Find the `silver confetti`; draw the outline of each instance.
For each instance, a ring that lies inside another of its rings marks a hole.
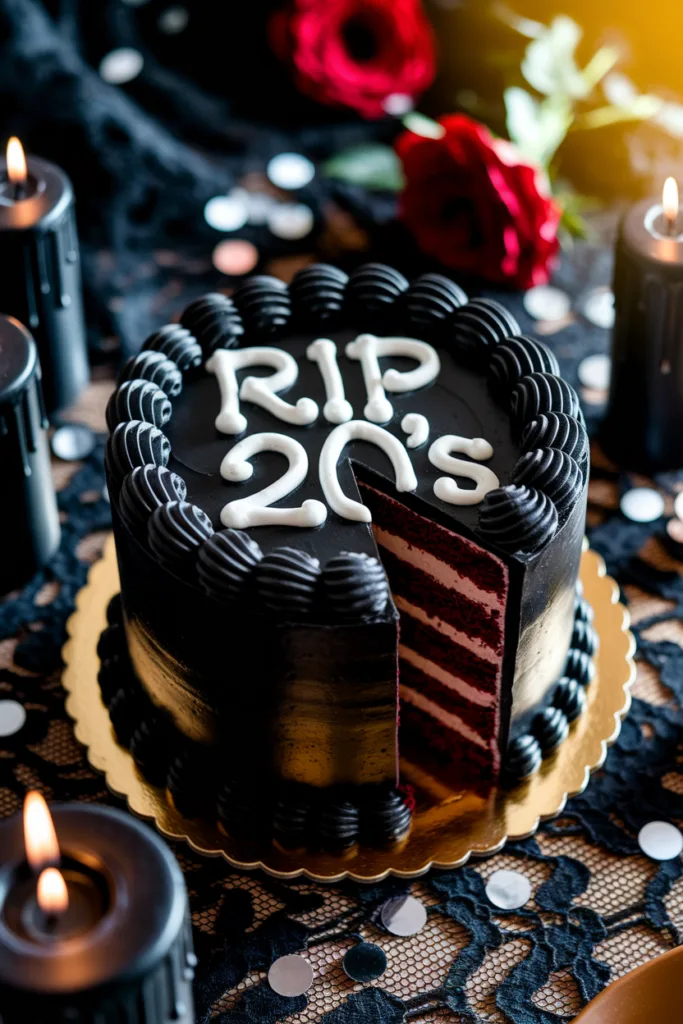
[[[179,34],[187,27],[189,20],[189,12],[185,7],[179,6],[171,6],[161,13],[158,19],[158,25],[160,30],[167,34]]]
[[[386,971],[387,963],[386,955],[379,945],[362,941],[348,950],[344,956],[342,963],[343,968],[348,977],[357,982],[366,983],[377,979]]]
[[[309,962],[299,954],[290,954],[278,958],[271,966],[268,972],[268,981],[273,991],[282,996],[291,997],[302,995],[310,989],[313,983],[313,970]]]
[[[222,196],[216,196],[208,200],[204,208],[204,217],[209,226],[218,231],[223,231],[227,232],[239,230],[247,221],[249,212],[246,203],[233,196],[226,195]]]
[[[272,234],[279,238],[286,240],[296,240],[306,237],[314,227],[314,216],[312,210],[304,204],[289,204],[285,203],[274,206],[268,215],[267,221],[268,227]]]
[[[142,70],[144,63],[143,55],[137,50],[129,47],[122,47],[111,51],[102,58],[99,67],[99,72],[102,79],[110,84],[117,85],[124,84],[136,78]]]
[[[609,386],[611,371],[611,360],[609,356],[600,354],[596,354],[584,358],[579,365],[578,370],[578,375],[581,382],[585,387],[600,390],[606,390]]]
[[[558,288],[545,285],[539,285],[526,292],[523,299],[524,306],[528,314],[536,320],[557,321],[564,319],[570,311],[570,300],[568,295]]]
[[[613,327],[615,318],[614,303],[614,295],[610,288],[604,287],[593,290],[583,301],[583,315],[594,325],[608,330]]]
[[[26,720],[26,712],[23,706],[15,700],[9,699],[0,700],[0,737],[7,737],[18,733],[22,728]]]
[[[394,93],[387,96],[384,100],[382,105],[384,110],[388,115],[400,117],[408,113],[413,109],[414,103],[412,97],[407,94],[398,93]]]
[[[527,903],[531,895],[531,886],[527,877],[522,873],[512,870],[501,869],[492,873],[486,884],[486,896],[492,904],[500,909],[509,910],[519,909]]]
[[[286,190],[296,190],[305,186],[313,179],[315,172],[314,164],[306,157],[297,153],[281,153],[270,160],[266,169],[267,177],[276,187]]]
[[[683,850],[683,835],[677,827],[667,822],[661,821],[652,821],[642,827],[638,834],[638,842],[641,849],[647,856],[655,860],[662,861],[671,860],[679,856]]]
[[[683,490],[676,497],[674,503],[674,513],[678,519],[683,520]]]
[[[96,438],[94,432],[86,426],[81,424],[66,424],[55,431],[51,441],[51,445],[54,455],[65,461],[77,461],[83,459],[92,452],[96,443]]]
[[[427,910],[423,903],[415,897],[408,895],[393,898],[386,902],[381,909],[380,916],[383,926],[392,934],[398,936],[411,936],[419,933],[424,927],[427,921]]]
[[[620,508],[625,517],[634,522],[646,523],[655,521],[664,513],[664,501],[660,493],[649,487],[638,487],[625,492],[620,501]]]

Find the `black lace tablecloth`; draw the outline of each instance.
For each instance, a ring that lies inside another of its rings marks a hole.
[[[567,1021],[608,982],[682,940],[683,894],[680,859],[657,864],[641,854],[636,838],[640,826],[655,818],[683,823],[683,777],[679,770],[683,691],[683,566],[670,558],[659,540],[664,520],[645,525],[628,522],[617,509],[620,491],[644,480],[615,473],[594,444],[588,535],[623,588],[639,644],[638,673],[632,709],[602,771],[595,775],[585,793],[569,802],[561,818],[542,826],[535,837],[509,845],[501,854],[454,871],[433,871],[415,883],[391,879],[379,885],[321,885],[302,880],[286,883],[261,875],[235,872],[218,859],[202,859],[180,843],[174,848],[187,878],[200,965],[196,981],[197,1020],[231,1024],[313,1024],[397,1024],[403,1020],[543,1024]],[[65,623],[92,562],[99,556],[111,517],[103,486],[103,432],[96,449],[84,464],[55,464],[64,536],[57,557],[22,591],[0,601],[0,697],[14,697],[28,709],[27,724],[17,736],[0,742],[0,817],[17,812],[27,788],[40,788],[50,800],[115,801],[86,760],[66,714],[60,676]],[[607,349],[607,332],[590,326],[580,313],[587,291],[610,281],[609,249],[586,245],[565,264],[556,281],[574,297],[574,311],[566,322],[534,325],[556,352],[569,379],[575,384],[580,357]],[[388,897],[411,889],[429,908],[427,927],[413,938],[388,935],[377,922],[378,909]],[[315,981],[307,995],[289,999],[278,996],[267,986],[266,971],[278,955],[303,951],[314,967]],[[521,911],[496,910],[485,897],[485,879],[499,868],[513,868],[528,875],[533,897]],[[382,946],[389,962],[384,976],[367,986],[352,982],[342,970],[342,954],[361,937]],[[113,384],[113,368],[99,367],[92,387],[69,416],[104,431],[103,409]],[[668,515],[683,476],[670,474],[656,482],[665,496]],[[582,391],[586,411],[594,426],[604,394]],[[527,330],[520,298],[507,298]],[[170,289],[171,303],[179,305],[178,290]]]

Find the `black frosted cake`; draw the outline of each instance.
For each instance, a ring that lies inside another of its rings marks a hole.
[[[590,608],[576,592],[585,521],[588,443],[576,393],[560,378],[555,357],[542,343],[520,335],[515,319],[495,301],[468,298],[457,285],[433,273],[409,283],[394,269],[371,263],[348,275],[331,266],[314,265],[299,272],[289,287],[269,276],[248,279],[231,299],[214,293],[190,305],[177,324],[160,329],[125,366],[108,408],[107,470],[121,582],[121,602],[113,602],[100,644],[100,682],[115,731],[151,780],[164,786],[184,814],[216,814],[229,834],[268,835],[285,846],[373,844],[398,840],[409,830],[414,792],[490,791],[530,775],[556,749],[584,707],[595,645]]]

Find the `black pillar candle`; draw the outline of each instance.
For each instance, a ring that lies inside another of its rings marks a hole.
[[[22,164],[23,152],[17,140],[12,140],[5,168],[0,170],[0,312],[14,316],[29,327],[36,339],[43,372],[46,404],[49,412],[71,404],[88,382],[89,373],[82,299],[79,253],[72,185],[65,173],[52,163],[32,157]]]
[[[42,398],[40,371],[35,344],[29,332],[16,320],[0,315],[0,494],[0,596],[25,583],[56,551],[60,538],[60,529],[45,429],[47,425]]]
[[[47,1024],[72,1021],[82,1024],[194,1024],[191,984],[195,963],[184,877],[170,850],[148,827],[122,812],[102,806],[66,804],[51,808],[61,854],[59,866],[68,897],[68,908],[60,913],[49,913],[38,905],[36,876],[26,861],[21,817],[17,816],[0,824],[0,1018],[4,1024]]]
[[[652,472],[683,468],[683,214],[679,211],[676,183],[669,178],[663,203],[645,200],[631,208],[621,222],[616,248],[614,279],[615,319],[612,341],[612,375],[608,407],[601,431],[601,437],[606,453],[623,468]]]

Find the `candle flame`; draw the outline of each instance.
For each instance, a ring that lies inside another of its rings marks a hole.
[[[27,167],[25,155],[23,147],[20,141],[17,137],[11,137],[8,141],[6,150],[7,172],[10,182],[17,184],[21,184],[25,182],[27,178]]]
[[[40,872],[47,866],[59,863],[60,855],[58,842],[53,822],[45,800],[38,791],[30,791],[25,798],[24,809],[24,835],[27,860],[35,872]]]
[[[42,871],[38,879],[37,888],[37,901],[40,908],[47,915],[61,914],[67,910],[69,902],[67,887],[64,877],[58,869],[51,867]]]
[[[668,177],[665,182],[663,189],[662,205],[665,217],[670,223],[674,223],[678,215],[679,207],[679,194],[677,182],[673,177]]]

